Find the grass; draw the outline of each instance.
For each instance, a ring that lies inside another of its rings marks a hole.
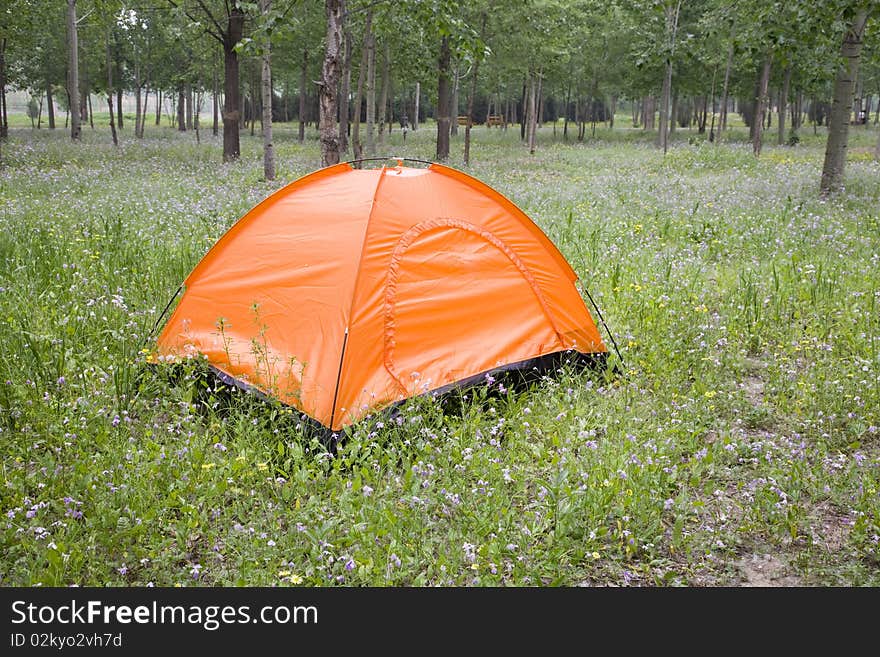
[[[861,155],[877,142],[875,130],[853,130],[846,192],[823,201],[817,194],[824,138],[805,129],[796,148],[769,146],[756,161],[741,128],[732,131],[719,146],[683,129],[664,158],[640,130],[600,128],[594,141],[562,143],[561,124],[540,129],[538,153],[530,157],[514,130],[475,128],[471,173],[500,190],[537,221],[568,258],[614,330],[628,369],[620,379],[564,371],[518,396],[477,388],[446,409],[431,400],[414,401],[387,427],[357,427],[334,458],[308,438],[286,410],[221,389],[195,369],[174,380],[143,364],[153,323],[184,277],[228,226],[271,191],[319,166],[316,133],[297,145],[294,127],[276,126],[279,181],[263,181],[259,136],[242,135],[242,162],[223,166],[218,138],[149,127],[146,141],[133,140],[129,124],[115,150],[105,129],[84,128],[82,144],[70,145],[64,131],[11,129],[0,171],[0,512],[0,582],[4,585],[737,585],[761,580],[808,585],[880,585],[880,312],[880,163]],[[395,129],[387,153],[431,160],[433,131],[426,125],[406,139]],[[461,167],[461,135],[453,139],[451,165]]]

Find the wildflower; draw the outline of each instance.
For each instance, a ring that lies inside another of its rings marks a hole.
[[[190,573],[192,575],[193,579],[197,579],[199,578],[202,567],[200,564],[197,563],[192,566]]]
[[[674,500],[671,498],[669,498],[665,500],[664,505],[664,510],[670,510],[674,505]]]
[[[124,562],[121,567],[117,568],[117,572],[121,575],[125,576],[128,572],[128,568]]]
[[[344,567],[346,571],[352,571],[355,567],[355,562],[353,558],[351,558],[346,562]]]
[[[365,497],[367,497],[371,496],[374,490],[373,488],[365,484],[362,488],[362,492]]]
[[[389,562],[395,566],[395,567],[399,567],[403,564],[401,560],[396,553],[392,553],[389,558]]]

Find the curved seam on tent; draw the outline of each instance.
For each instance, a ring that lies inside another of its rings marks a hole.
[[[497,202],[507,211],[513,210],[512,214],[532,233],[540,240],[542,244],[551,254],[556,262],[573,282],[578,280],[578,275],[556,245],[542,229],[526,213],[507,197],[497,190],[476,178],[457,169],[438,163],[433,163],[429,169],[446,176],[455,179],[488,196]]]
[[[405,394],[410,393],[393,362],[393,353],[396,342],[394,338],[395,328],[394,315],[395,299],[403,254],[417,238],[428,232],[441,228],[453,228],[466,231],[484,240],[502,252],[515,267],[530,287],[562,346],[566,348],[563,334],[555,322],[547,302],[536,280],[525,264],[511,248],[495,235],[468,222],[451,218],[437,218],[414,225],[402,235],[394,249],[389,266],[385,293],[384,308],[383,360],[386,368]]]
[[[386,173],[387,168],[383,166],[380,171],[374,191],[371,199],[370,208],[367,218],[361,250],[358,259],[357,268],[355,272],[354,283],[352,287],[352,294],[347,315],[345,317],[346,342],[350,328],[349,323],[352,315],[354,302],[356,298],[358,289],[358,284],[370,227],[372,220],[379,189]],[[340,356],[340,363],[337,378],[335,385],[337,392],[335,396],[331,410],[331,418],[330,427],[332,431],[335,416],[338,391],[344,366],[344,361],[345,351],[343,347]]]

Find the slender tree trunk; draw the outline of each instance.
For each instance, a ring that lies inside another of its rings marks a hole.
[[[450,132],[451,136],[457,136],[458,132],[459,97],[459,66],[457,62],[453,72],[453,80],[450,104],[450,115],[451,119],[450,128]],[[491,100],[488,104],[491,105]]]
[[[237,4],[233,4],[229,15],[227,29],[224,35],[224,104],[223,115],[224,133],[223,162],[230,162],[240,158],[240,146],[239,123],[241,116],[240,106],[239,61],[235,47],[242,39],[245,15],[244,10]]]
[[[185,111],[185,130],[193,130],[193,93],[191,84],[186,83],[183,88],[183,96]]]
[[[111,53],[110,40],[108,36],[106,44],[106,58],[107,80],[107,98],[109,113],[109,122],[114,146],[118,146],[118,140],[117,133],[114,121],[113,102],[113,78],[112,73],[113,71]]]
[[[762,135],[764,120],[764,115],[767,108],[767,93],[772,62],[772,53],[768,52],[765,57],[759,81],[759,88],[755,105],[755,114],[753,118],[753,152],[756,157],[760,155],[762,147]]]
[[[85,96],[87,100],[87,108],[89,120],[90,128],[94,131],[94,122],[91,99],[91,96],[88,92]]]
[[[68,85],[71,140],[78,141],[81,135],[80,103],[79,92],[78,55],[78,40],[76,14],[76,0],[68,0],[67,21],[68,47]]]
[[[134,78],[135,86],[136,114],[135,112],[135,130],[134,128],[135,137],[139,136],[141,121],[142,120],[141,115],[142,89],[139,70],[139,66],[135,64],[135,74]]]
[[[536,77],[534,74],[530,76],[529,91],[528,126],[528,139],[529,153],[534,155],[536,148],[537,107],[537,84]]]
[[[322,167],[338,163],[340,159],[339,129],[337,125],[338,105],[339,101],[337,94],[341,68],[341,60],[343,44],[343,25],[345,9],[344,0],[326,0],[325,7],[327,22],[327,34],[325,54],[322,66],[322,76],[320,90],[320,134]]]
[[[679,122],[679,94],[677,88],[673,90],[672,96],[669,128],[668,132],[671,135],[675,133]]]
[[[418,128],[420,117],[419,119],[420,105],[420,82],[416,81],[416,85],[414,101],[414,113],[413,117],[412,126],[413,131],[416,131]]]
[[[673,68],[673,61],[681,0],[678,1],[674,8],[671,4],[666,6],[666,27],[670,53],[666,61],[666,65],[662,91],[659,124],[659,145],[665,154],[668,149],[669,115]]]
[[[858,75],[867,14],[867,10],[861,9],[856,14],[844,37],[841,49],[841,56],[844,61],[836,75],[832,105],[828,123],[828,137],[820,186],[820,190],[823,195],[842,189],[848,142],[848,129],[853,100],[854,83]]]
[[[528,100],[527,96],[528,86],[528,78],[524,78],[522,88],[520,104],[522,109],[520,119],[520,135],[521,141],[526,141],[526,130],[528,110],[527,107]]]
[[[161,120],[161,111],[163,96],[161,89],[157,89],[156,97],[155,114],[155,126],[160,126]]]
[[[261,62],[262,129],[263,141],[263,156],[264,176],[265,180],[270,181],[275,179],[275,159],[272,124],[272,96],[271,63],[271,39],[267,36],[264,41]],[[267,16],[271,10],[272,0],[260,0],[260,9],[263,16]]]
[[[449,155],[450,101],[450,70],[451,52],[448,37],[444,35],[441,39],[438,63],[438,93],[437,116],[436,158],[439,162],[447,160]]]
[[[300,144],[304,143],[305,136],[306,116],[306,90],[307,80],[308,58],[308,50],[304,49],[300,72],[299,105],[299,124],[298,141]]]
[[[177,117],[178,131],[186,132],[185,109],[185,86],[178,86]]]
[[[383,62],[382,83],[378,108],[378,115],[377,119],[378,125],[378,143],[380,147],[384,147],[384,137],[390,81],[391,72],[390,68],[391,64],[390,42],[386,39],[383,52]]]
[[[371,157],[375,155],[375,120],[376,104],[375,81],[376,76],[375,65],[375,58],[376,42],[375,35],[370,33],[367,48],[366,99],[366,151],[368,156]]]
[[[481,60],[478,56],[474,61],[470,89],[467,101],[467,120],[465,128],[464,151],[463,160],[465,167],[470,164],[471,129],[474,116],[474,105],[477,88],[479,65]],[[483,39],[487,20],[487,15],[484,11],[481,15],[480,39]]]
[[[219,76],[216,64],[213,68],[212,112],[212,132],[213,136],[217,136],[219,133]]]
[[[348,137],[350,110],[349,103],[351,79],[352,41],[350,29],[345,28],[344,33],[344,49],[343,66],[339,104],[340,108],[339,113],[338,149],[340,154],[348,152]]]
[[[372,10],[369,9],[365,20],[364,37],[361,49],[361,61],[359,69],[354,105],[352,109],[352,119],[353,123],[352,140],[353,155],[355,160],[363,157],[363,145],[360,140],[361,106],[362,108],[364,86],[367,69],[368,47],[372,26]],[[417,84],[417,94],[418,92],[418,82]]]
[[[785,69],[782,88],[780,92],[778,110],[779,117],[778,120],[778,131],[777,142],[779,146],[785,144],[785,129],[787,102],[789,93],[790,82],[792,73],[792,67],[790,63]]]
[[[55,128],[55,115],[54,100],[52,90],[52,86],[50,82],[46,82],[47,107],[48,117],[48,128],[54,130]]]

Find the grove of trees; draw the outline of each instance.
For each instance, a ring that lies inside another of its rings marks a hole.
[[[136,0],[6,0],[0,20],[0,139],[7,137],[6,90],[27,91],[38,108],[38,125],[59,129],[58,106],[73,140],[79,139],[84,126],[93,125],[92,95],[106,97],[115,141],[120,134],[142,139],[146,123],[160,124],[165,114],[178,130],[199,130],[203,104],[210,102],[213,134],[222,129],[224,162],[240,158],[239,131],[260,125],[264,138],[266,178],[275,176],[271,123],[298,121],[300,142],[309,123],[318,125],[323,165],[382,153],[387,133],[405,123],[409,129],[425,129],[427,118],[434,118],[437,160],[448,159],[451,140],[463,125],[465,162],[471,157],[471,125],[487,123],[501,130],[518,129],[525,147],[534,153],[538,128],[550,120],[562,139],[582,142],[600,123],[613,129],[621,108],[630,108],[631,127],[656,133],[656,145],[665,151],[674,131],[689,127],[716,143],[725,140],[733,111],[747,124],[756,157],[767,140],[792,145],[807,124],[829,131],[821,188],[825,192],[841,188],[849,127],[880,120],[879,0],[497,0]],[[125,124],[123,94],[135,99],[134,125]]]

